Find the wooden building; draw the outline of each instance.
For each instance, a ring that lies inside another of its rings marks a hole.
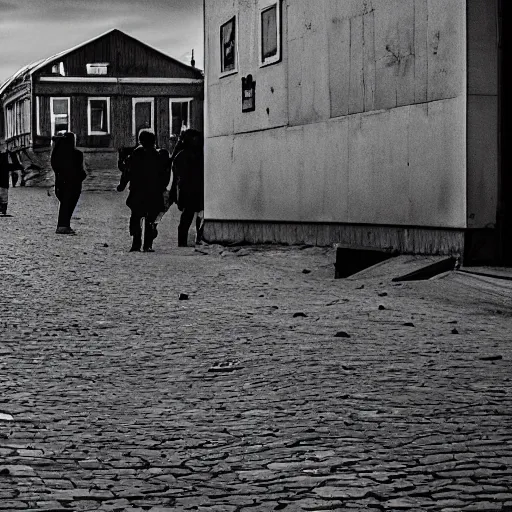
[[[48,159],[51,147],[51,137],[59,131],[68,130],[77,133],[77,146],[83,151],[89,174],[86,184],[89,188],[111,188],[117,180],[117,149],[134,145],[141,128],[155,131],[159,147],[170,148],[182,129],[188,127],[203,130],[203,97],[204,79],[201,71],[166,55],[119,30],[115,29],[80,45],[22,68],[0,87],[0,107],[3,112],[0,128],[0,141],[7,150],[17,153],[27,168],[48,170]],[[32,182],[44,180],[44,173],[32,172]]]
[[[330,244],[334,242],[351,245],[397,249],[403,253],[464,254],[468,260],[512,261],[512,184],[508,138],[512,116],[500,115],[500,106],[509,105],[507,75],[510,37],[504,28],[512,21],[508,0],[205,0],[206,156],[205,235],[212,240],[227,242],[237,241]]]

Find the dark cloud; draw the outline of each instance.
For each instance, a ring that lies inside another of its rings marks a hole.
[[[19,7],[16,3],[8,1],[0,1],[0,15],[4,15],[17,10],[19,9]]]

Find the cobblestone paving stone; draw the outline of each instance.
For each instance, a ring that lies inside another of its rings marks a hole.
[[[164,216],[154,254],[128,254],[127,213],[122,194],[85,192],[75,216],[76,237],[55,236],[56,204],[43,190],[12,189],[10,209],[13,217],[0,219],[0,511],[175,511],[238,512],[355,510],[512,511],[511,305],[509,297],[482,293],[453,278],[418,283],[392,284],[390,279],[333,280],[333,250],[314,248],[176,248],[176,213]],[[179,300],[180,293],[188,294],[189,300]]]

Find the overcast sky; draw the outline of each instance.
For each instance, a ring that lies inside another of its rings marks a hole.
[[[196,66],[203,69],[203,19],[202,8],[203,0],[0,0],[0,83],[17,71],[21,67],[39,59],[48,57],[95,37],[113,28],[117,28],[179,60],[190,63],[191,49],[195,49]]]

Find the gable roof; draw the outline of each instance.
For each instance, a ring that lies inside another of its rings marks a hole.
[[[25,75],[31,76],[35,72],[56,60],[57,60],[83,47],[108,35],[117,32],[130,39],[161,55],[165,58],[180,66],[194,71],[202,76],[202,72],[197,68],[188,65],[139,40],[118,29],[112,29],[102,34],[68,49],[55,54],[50,57],[41,59],[23,67],[10,77],[6,81],[0,85],[0,95],[15,81],[19,78]]]

